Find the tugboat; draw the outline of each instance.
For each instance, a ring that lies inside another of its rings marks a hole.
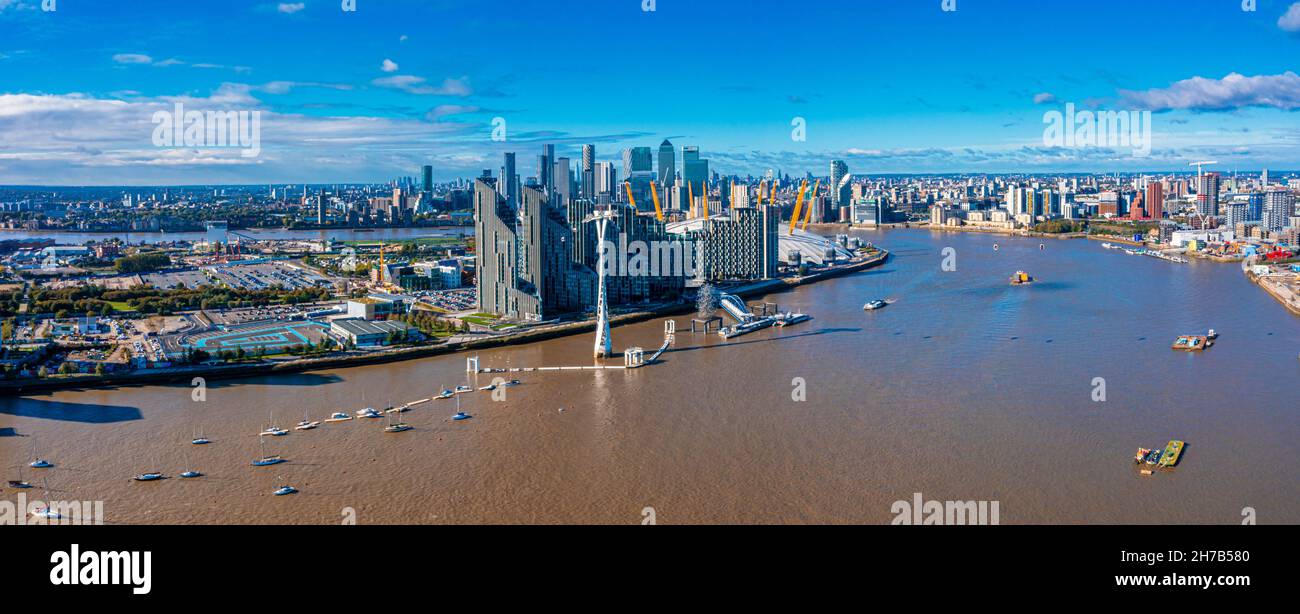
[[[1017,271],[1010,279],[1010,284],[1014,286],[1031,284],[1036,280],[1024,271]]]
[[[884,308],[889,304],[886,301],[877,299],[869,302],[864,305],[863,309],[867,311],[872,311]]]

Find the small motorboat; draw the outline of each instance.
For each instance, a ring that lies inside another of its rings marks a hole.
[[[205,437],[200,436],[196,437],[191,441],[192,445],[205,445],[210,443],[210,440]]]
[[[390,407],[385,410],[385,413],[395,413],[399,414],[404,413],[410,410],[410,407],[406,405],[402,405],[404,406]]]
[[[343,412],[335,412],[329,418],[324,421],[327,423],[332,423],[339,422],[348,421],[353,419],[353,417]]]
[[[1010,285],[1026,285],[1031,284],[1035,281],[1033,277],[1023,271],[1017,271],[1010,279]]]
[[[497,388],[496,384],[488,384],[488,385],[480,387],[478,391],[492,391],[496,389]]]
[[[22,480],[9,480],[7,483],[10,488],[21,489],[28,489],[33,487],[29,482]]]
[[[283,485],[276,489],[273,493],[274,496],[281,496],[293,494],[299,492],[296,488],[290,485]]]
[[[261,436],[284,436],[288,434],[288,431],[285,430],[278,427],[269,427],[259,434]]]
[[[439,394],[434,398],[441,399],[445,399],[452,398],[455,394],[455,392],[449,389],[445,389]]]
[[[190,471],[186,471],[179,474],[180,478],[191,479],[201,477],[204,475],[200,472],[191,470]]]
[[[460,385],[456,387],[454,394],[459,394],[471,392],[473,390],[470,386],[466,385]]]
[[[37,458],[29,463],[29,467],[36,468],[52,468],[54,465],[50,462],[46,460]]]
[[[371,419],[384,417],[382,413],[373,408],[367,408],[356,411],[357,417]]]
[[[461,421],[466,420],[472,418],[472,416],[462,411],[453,415],[451,419],[454,421]]]
[[[511,380],[504,385],[508,386],[516,386],[521,384],[521,381],[517,379],[512,379],[514,380]]]
[[[271,456],[267,456],[251,461],[251,466],[267,466],[274,465],[286,462],[280,455],[273,455]]]
[[[1209,329],[1207,334],[1207,338],[1211,340],[1217,339],[1218,335],[1216,330],[1214,329]]]
[[[889,305],[886,301],[877,299],[879,300],[873,300],[869,302],[864,305],[863,309],[867,311],[871,311],[881,309]]]
[[[133,477],[133,480],[141,482],[161,480],[165,476],[160,472],[148,472],[140,474]]]

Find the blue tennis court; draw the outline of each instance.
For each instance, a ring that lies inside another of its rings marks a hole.
[[[258,324],[218,333],[208,333],[196,336],[187,345],[193,348],[211,351],[264,348],[268,351],[274,351],[294,346],[317,342],[324,337],[328,327],[323,324],[308,321],[269,325]]]

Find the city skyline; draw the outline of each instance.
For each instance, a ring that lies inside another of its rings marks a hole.
[[[0,0],[0,26],[13,33],[0,49],[0,184],[47,186],[378,183],[432,166],[435,180],[467,178],[500,166],[503,152],[523,153],[519,174],[528,176],[533,154],[549,143],[579,171],[583,144],[596,144],[598,160],[620,163],[623,148],[694,145],[720,174],[823,173],[832,159],[843,159],[855,175],[1179,171],[1191,160],[1216,159],[1222,172],[1300,168],[1300,78],[1288,60],[1300,45],[1300,4],[1262,0],[1251,13],[1235,2],[1154,2],[1140,15],[1112,2],[1115,28],[1087,27],[1104,9],[1083,20],[1068,7],[962,2],[949,14],[933,3],[800,6],[800,12],[758,11],[729,0],[684,6],[661,0],[650,13],[638,2],[562,2],[510,7],[510,21],[490,17],[507,6],[465,2],[358,4],[356,13],[343,12],[337,1],[203,3],[179,13],[162,2],[143,1],[126,8],[60,2],[52,13],[31,0]],[[180,103],[197,110],[262,112],[261,153],[244,159],[232,150],[160,147],[151,142],[154,114]],[[1124,147],[1046,147],[1043,116],[1070,103],[1082,109],[1152,111],[1150,156],[1134,156]],[[1050,52],[1024,54],[1027,37],[1012,33],[1040,28]],[[1189,41],[1207,38],[1232,42],[1192,50]],[[106,26],[130,36],[89,39]],[[1154,24],[1135,37],[1125,20]],[[180,20],[159,28],[159,14]]]

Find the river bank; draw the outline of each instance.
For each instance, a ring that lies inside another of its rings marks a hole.
[[[1279,281],[1257,275],[1248,269],[1245,274],[1250,281],[1261,288],[1294,315],[1300,316],[1300,296]]]
[[[57,379],[0,381],[0,396],[64,390],[81,390],[163,383],[188,382],[197,377],[216,380],[308,372],[406,361],[442,355],[535,343],[595,331],[595,320],[585,320],[528,329],[515,333],[447,344],[401,348],[372,352],[314,358],[288,360],[280,362],[186,367],[128,374],[99,376],[88,375]],[[858,261],[833,267],[802,277],[772,279],[728,289],[729,293],[745,298],[779,292],[857,272],[880,265],[888,260],[890,252],[881,250]],[[678,302],[663,305],[650,309],[611,316],[611,325],[629,325],[660,317],[691,313],[695,308],[694,303]]]

